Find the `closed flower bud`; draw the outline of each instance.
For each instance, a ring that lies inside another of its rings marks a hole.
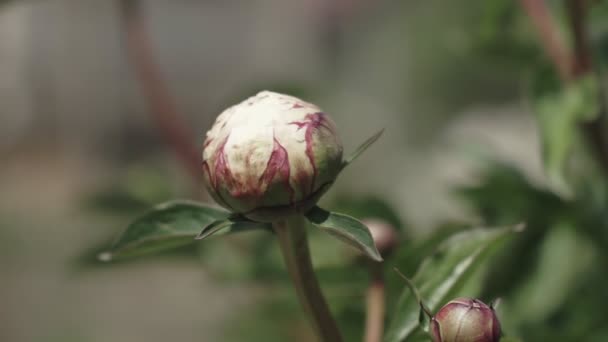
[[[320,197],[332,184],[340,171],[342,162],[342,146],[333,121],[316,106],[291,96],[264,91],[226,110],[220,114],[206,136],[203,153],[203,163],[206,185],[211,195],[218,203],[231,211],[257,221],[270,222],[297,213],[303,213],[312,208]]]
[[[499,321],[493,308],[476,299],[466,298],[459,298],[451,301],[440,309],[431,321],[430,331],[434,342],[499,342],[501,333]]]

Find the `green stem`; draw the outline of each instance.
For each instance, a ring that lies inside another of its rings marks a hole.
[[[297,293],[300,302],[310,319],[314,329],[321,342],[338,342],[342,341],[341,334],[325,300],[314,272],[311,261],[306,232],[306,223],[303,216],[295,216],[286,220],[273,223],[273,227],[277,235],[283,256]]]

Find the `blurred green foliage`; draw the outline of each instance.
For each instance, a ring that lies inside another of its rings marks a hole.
[[[449,88],[442,104],[451,109],[455,98],[460,98],[459,85],[470,77],[481,79],[485,69],[506,76],[498,93],[512,101],[528,100],[538,120],[547,177],[545,184],[536,184],[514,166],[491,160],[478,172],[476,184],[456,187],[453,191],[455,200],[468,206],[477,217],[459,222],[444,222],[419,238],[403,213],[398,213],[378,194],[356,198],[342,193],[328,207],[361,219],[370,218],[382,219],[399,229],[400,245],[381,265],[386,280],[388,341],[397,341],[409,335],[408,342],[427,339],[417,326],[418,309],[403,282],[392,270],[395,266],[415,281],[434,310],[455,296],[475,296],[487,301],[501,297],[502,303],[498,310],[508,341],[607,341],[608,335],[604,315],[608,300],[605,288],[608,284],[608,176],[595,159],[589,142],[584,139],[580,126],[599,117],[606,106],[605,69],[608,64],[608,1],[592,1],[588,25],[596,71],[566,86],[559,81],[549,61],[540,48],[533,27],[516,0],[475,1],[455,24],[464,35],[466,50],[433,56],[439,70],[421,72],[426,78],[420,84],[420,91],[428,90],[431,83]],[[312,334],[298,305],[273,236],[267,232],[252,232],[198,244],[189,240],[186,254],[197,261],[220,282],[240,281],[261,289],[257,304],[247,311],[239,313],[226,326],[226,341],[280,341],[310,341]],[[369,264],[354,251],[311,229],[310,240],[314,264],[324,291],[347,341],[361,340],[365,315],[365,291],[370,281]],[[125,182],[98,196],[91,202],[97,207],[119,211],[138,212],[143,206],[165,199],[170,192],[164,180],[154,175],[125,177]],[[477,219],[487,227],[510,226],[525,223],[526,230],[512,236],[497,228],[470,230]],[[562,1],[549,1],[561,31],[568,31]],[[307,88],[286,82],[270,88],[309,98]],[[470,259],[465,273],[450,272],[460,263]],[[82,258],[89,261],[100,250],[95,248]],[[190,233],[196,235],[198,226],[194,225]],[[446,291],[437,296],[438,287]],[[418,57],[425,58],[422,48]]]
[[[155,204],[172,199],[175,195],[174,188],[168,180],[170,176],[166,170],[160,170],[140,163],[126,167],[123,175],[116,180],[110,181],[102,187],[91,192],[91,195],[84,199],[84,203],[86,208],[103,213],[132,215],[147,209]]]

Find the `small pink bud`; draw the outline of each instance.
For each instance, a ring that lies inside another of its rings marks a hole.
[[[465,298],[459,298],[451,301],[442,307],[432,319],[430,325],[430,331],[434,342],[499,342],[501,333],[500,324],[494,309],[477,299]]]
[[[264,91],[222,112],[206,135],[203,152],[203,167],[207,189],[214,199],[225,208],[257,221],[270,222],[295,213],[303,213],[312,208],[323,193],[328,190],[340,171],[342,162],[342,146],[333,121],[316,106],[291,96]]]

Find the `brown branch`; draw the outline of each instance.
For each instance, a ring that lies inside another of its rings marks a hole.
[[[165,84],[161,71],[154,59],[150,40],[147,34],[141,12],[141,2],[137,0],[118,0],[125,31],[125,43],[130,63],[135,70],[136,75],[149,106],[149,112],[157,124],[167,142],[173,149],[181,162],[194,179],[199,179],[200,173],[200,162],[199,151],[195,144],[192,132],[184,122],[171,95],[169,90]]]
[[[547,55],[551,60],[555,67],[561,79],[564,81],[570,80],[572,75],[571,70],[573,63],[573,58],[571,53],[561,38],[560,32],[557,25],[553,19],[548,8],[543,0],[519,0],[524,10],[530,18],[539,36],[540,42]]]

